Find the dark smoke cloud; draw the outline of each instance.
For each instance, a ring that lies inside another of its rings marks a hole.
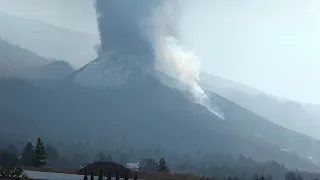
[[[147,36],[147,25],[144,25],[145,21],[150,15],[152,7],[157,4],[161,0],[96,0],[96,9],[98,20],[98,27],[100,32],[101,44],[99,52],[113,52],[120,53],[126,55],[134,55],[140,58],[139,60],[153,61],[153,53],[152,46]]]

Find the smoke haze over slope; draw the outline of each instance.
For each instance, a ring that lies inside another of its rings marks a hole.
[[[177,79],[186,86],[187,90],[192,94],[195,102],[203,106],[221,118],[224,116],[216,110],[212,106],[209,98],[198,83],[200,71],[200,60],[190,51],[187,52],[179,40],[179,31],[178,27],[180,11],[180,1],[171,1],[147,0],[143,1],[113,0],[97,0],[96,3],[99,30],[101,39],[100,56],[104,59],[104,53],[114,52],[123,56],[135,56],[136,63],[145,67],[150,67],[162,72],[172,77]]]

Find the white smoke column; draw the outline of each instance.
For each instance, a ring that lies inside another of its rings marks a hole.
[[[177,9],[173,9],[177,5],[177,1],[166,0],[160,7],[156,7],[153,12],[152,21],[152,27],[151,38],[155,55],[155,65],[156,69],[160,71],[165,73],[170,76],[176,78],[185,85],[187,86],[188,91],[190,91],[194,97],[195,102],[205,107],[214,114],[222,119],[224,119],[223,113],[218,110],[212,106],[211,101],[204,91],[198,83],[200,79],[199,75],[200,75],[201,64],[200,60],[196,57],[192,51],[188,51],[179,41],[177,38],[179,33],[177,29],[178,20],[177,22],[178,17],[173,15],[177,15]]]

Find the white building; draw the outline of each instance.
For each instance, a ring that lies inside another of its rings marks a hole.
[[[135,163],[127,163],[127,168],[128,168],[133,171],[139,171],[139,166],[140,168],[139,163],[139,162]]]

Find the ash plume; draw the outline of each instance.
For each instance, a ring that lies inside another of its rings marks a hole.
[[[140,0],[136,1],[132,0],[96,0],[95,7],[96,5],[96,10],[101,43],[99,51],[101,54],[109,52],[116,52],[117,54],[133,56],[139,57],[140,64],[147,64],[151,65],[153,60],[153,52],[152,47],[150,43],[145,35],[145,26],[143,21],[145,17],[149,16],[151,6],[153,6],[160,0]]]
[[[187,89],[193,96],[195,102],[205,107],[211,112],[223,119],[223,114],[214,107],[210,99],[198,83],[201,64],[200,60],[195,56],[193,52],[186,49],[181,42],[179,38],[179,30],[178,25],[180,12],[182,7],[180,2],[185,2],[178,0],[141,0],[137,1],[129,0],[96,0],[96,8],[98,19],[98,25],[100,33],[101,44],[99,50],[100,54],[111,52],[126,56],[136,56],[135,61],[141,65],[154,68],[153,70],[159,71],[178,80],[185,85]]]

